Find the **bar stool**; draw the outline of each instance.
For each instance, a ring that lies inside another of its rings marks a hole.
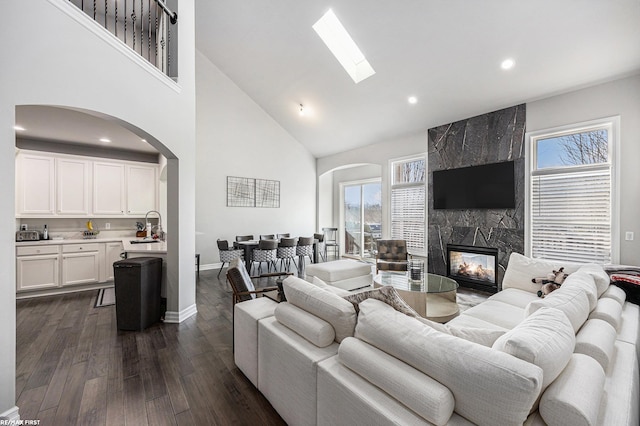
[[[297,254],[296,248],[297,244],[296,238],[285,238],[280,239],[277,250],[277,260],[280,260],[283,267],[286,272],[290,271],[291,260],[294,259],[293,263],[295,266],[295,258]]]
[[[324,227],[322,230],[324,234],[325,252],[325,257],[326,259],[328,247],[333,250],[334,257],[339,257],[339,253],[340,251],[339,247],[338,234],[338,228]]]
[[[262,262],[267,263],[267,272],[270,272],[272,264],[275,271],[275,262],[277,259],[277,253],[278,241],[270,239],[264,239],[259,241],[258,248],[253,250],[253,256],[252,267],[254,262],[258,262],[258,269],[257,273],[261,275],[261,266]]]

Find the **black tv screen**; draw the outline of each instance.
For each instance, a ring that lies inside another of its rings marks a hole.
[[[434,209],[492,209],[515,208],[515,194],[514,161],[505,162],[438,171],[433,171],[433,189]]]

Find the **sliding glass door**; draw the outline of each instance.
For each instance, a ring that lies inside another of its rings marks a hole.
[[[376,241],[381,238],[382,234],[381,222],[382,224],[381,183],[379,179],[374,181],[358,182],[343,185],[343,197],[344,239],[345,255],[363,258],[375,258]]]

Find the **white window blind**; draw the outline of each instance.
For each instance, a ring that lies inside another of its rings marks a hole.
[[[391,235],[392,239],[402,239],[407,241],[407,248],[414,253],[425,253],[425,184],[417,185],[392,187],[391,192]]]
[[[591,262],[603,264],[611,263],[611,168],[607,165],[594,170],[547,174],[532,176],[531,197],[532,257],[552,260],[576,262],[582,263]]]

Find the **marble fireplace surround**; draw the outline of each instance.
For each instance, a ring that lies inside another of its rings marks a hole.
[[[526,106],[523,104],[429,129],[428,134],[428,272],[444,275],[447,273],[447,244],[483,247],[492,247],[498,249],[497,291],[501,289],[502,280],[510,254],[513,252],[524,253],[524,190],[525,156],[524,147]],[[434,210],[433,206],[432,171],[502,162],[512,160],[515,164],[515,183],[516,207],[512,209]]]

